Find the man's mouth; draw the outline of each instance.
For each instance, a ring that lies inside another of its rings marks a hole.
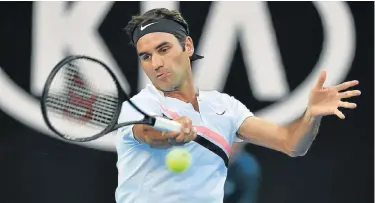
[[[158,73],[157,76],[158,79],[162,79],[170,75],[170,73],[166,72],[164,73]]]

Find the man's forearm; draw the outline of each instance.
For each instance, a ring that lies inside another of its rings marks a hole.
[[[291,124],[287,126],[288,130],[288,145],[290,149],[290,152],[291,156],[302,156],[306,154],[311,145],[315,138],[318,133],[319,128],[322,117],[320,116],[311,116],[309,112],[307,110],[302,117]]]
[[[161,148],[171,146],[169,145],[167,137],[162,135],[162,132],[155,129],[150,126],[142,124],[137,124],[133,126],[133,131],[134,137],[139,143],[143,143],[147,144],[151,146],[155,146],[160,145]]]

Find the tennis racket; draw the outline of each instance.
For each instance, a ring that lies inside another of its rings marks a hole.
[[[97,139],[105,135],[122,127],[135,124],[143,124],[151,126],[157,130],[169,132],[173,131],[179,132],[181,127],[180,123],[163,117],[153,116],[149,115],[136,106],[122,89],[116,77],[106,64],[97,59],[88,56],[80,55],[73,55],[63,59],[53,68],[46,81],[43,91],[41,101],[41,107],[44,121],[51,130],[59,136],[67,140],[78,142],[85,142]],[[126,101],[137,111],[144,116],[143,119],[120,123],[118,121],[123,101]]]

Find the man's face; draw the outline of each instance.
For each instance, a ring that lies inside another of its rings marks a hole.
[[[153,33],[150,33],[140,38],[137,43],[137,50],[143,70],[155,86],[165,91],[170,91],[179,86],[185,81],[190,71],[191,71],[189,57],[193,54],[189,51],[183,51],[183,49],[175,36],[168,33],[157,32]],[[186,40],[189,47],[191,40]]]

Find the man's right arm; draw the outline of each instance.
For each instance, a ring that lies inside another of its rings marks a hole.
[[[145,143],[149,145],[153,148],[166,148],[170,147],[174,145],[179,145],[184,144],[195,139],[196,137],[196,133],[193,128],[192,123],[190,119],[186,117],[179,117],[174,120],[182,124],[182,128],[180,132],[162,132],[155,129],[150,126],[146,125],[138,124],[133,126],[133,133],[134,137],[137,141],[141,143]]]
[[[154,148],[167,148],[172,146],[172,145],[168,143],[168,141],[167,137],[165,137],[163,132],[156,130],[150,126],[141,124],[135,124],[132,129],[134,137],[138,142],[147,144]]]
[[[169,147],[173,145],[177,145],[185,143],[195,139],[196,135],[192,128],[191,120],[185,117],[180,117],[175,119],[176,121],[181,123],[183,127],[181,132],[163,132],[156,130],[150,126],[146,125],[139,124],[131,126],[126,126],[118,130],[119,136],[125,141],[129,141],[131,142],[135,140],[140,143],[144,143],[149,145],[154,148],[165,148]],[[161,115],[160,106],[156,101],[154,102],[149,98],[141,96],[132,97],[132,101],[137,104],[138,107],[150,115],[154,115],[156,116]],[[124,102],[122,106],[121,113],[117,123],[120,123],[130,121],[143,119],[143,115],[130,106],[128,102]],[[184,127],[190,130],[183,132]]]

